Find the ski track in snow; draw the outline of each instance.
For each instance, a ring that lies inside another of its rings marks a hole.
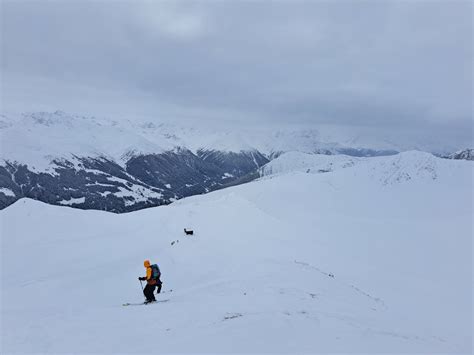
[[[362,290],[358,287],[351,284],[341,283],[344,284],[344,285],[353,289],[357,292],[368,298],[373,301],[378,305],[381,305],[383,309],[387,309],[387,306],[386,306],[384,301],[379,298],[371,296],[369,293]],[[304,267],[307,268],[314,270],[328,277],[335,279],[336,283],[340,281],[336,280],[335,275],[331,273],[326,272],[314,266],[304,262],[298,261],[295,260],[295,263]]]

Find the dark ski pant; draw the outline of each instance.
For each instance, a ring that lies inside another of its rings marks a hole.
[[[153,301],[155,300],[154,293],[153,295],[156,285],[153,285],[147,284],[144,289],[143,292],[148,302],[149,301]]]
[[[161,280],[157,279],[157,284],[153,285],[147,284],[145,287],[143,292],[147,300],[150,301],[155,300],[155,298],[153,294],[156,286],[157,288],[157,293],[159,293],[161,292],[162,284]]]

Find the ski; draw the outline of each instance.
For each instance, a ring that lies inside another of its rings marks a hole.
[[[123,303],[122,306],[134,306],[147,305],[157,303],[164,303],[169,301],[169,299],[164,299],[166,300],[159,300],[154,302],[150,302],[132,303]]]

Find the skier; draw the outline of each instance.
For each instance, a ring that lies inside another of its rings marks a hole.
[[[157,294],[161,292],[162,283],[160,279],[161,273],[159,268],[157,264],[151,265],[149,260],[144,260],[144,266],[146,269],[146,277],[139,277],[139,281],[147,281],[147,284],[144,289],[143,292],[146,298],[146,303],[148,303],[156,301],[154,294],[155,287],[158,287]]]

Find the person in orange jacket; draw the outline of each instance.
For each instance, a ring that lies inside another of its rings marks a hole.
[[[152,302],[156,301],[154,294],[155,287],[158,286],[158,293],[160,293],[162,283],[160,279],[161,273],[157,265],[151,265],[149,260],[144,260],[144,266],[146,269],[146,277],[139,277],[139,280],[143,281],[147,281],[147,284],[144,289],[143,292],[146,298],[146,303]]]

